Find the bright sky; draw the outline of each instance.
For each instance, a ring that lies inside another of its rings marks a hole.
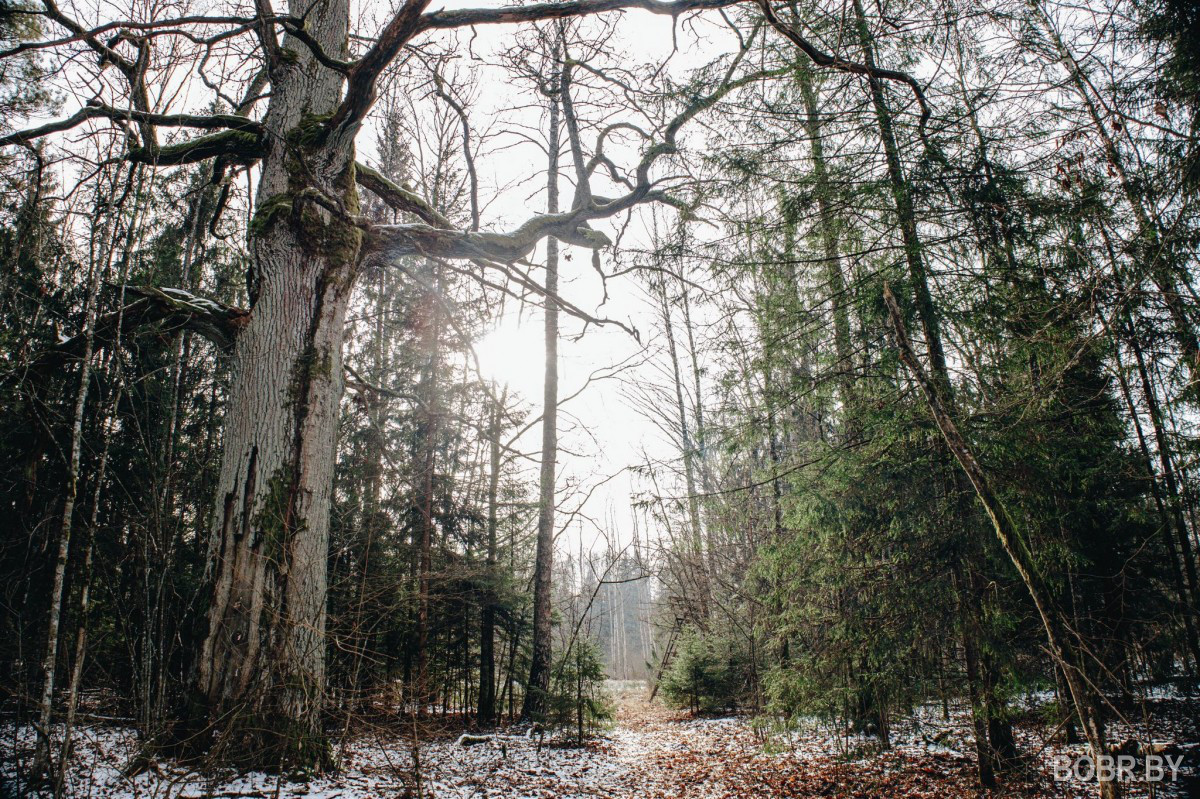
[[[581,514],[605,527],[609,535],[623,544],[632,540],[634,480],[624,468],[644,461],[643,451],[667,460],[679,456],[671,445],[623,395],[622,384],[631,380],[662,379],[646,367],[624,371],[619,378],[596,381],[560,409],[560,510],[571,511],[590,488],[612,476],[617,476],[595,489]],[[574,395],[594,372],[626,362],[636,363],[658,351],[657,316],[632,276],[609,280],[608,301],[601,306],[605,289],[592,267],[589,251],[566,247],[559,274],[565,298],[591,314],[622,321],[641,331],[643,345],[618,327],[590,327],[582,338],[576,339],[583,326],[579,320],[561,314],[559,397]],[[672,19],[640,11],[626,12],[613,41],[640,61],[660,63],[669,58],[671,74],[680,77],[724,53],[735,42],[716,14],[712,23],[679,24],[676,31],[677,50],[673,51]],[[513,303],[494,332],[476,348],[488,376],[526,398],[539,414],[543,387],[543,318],[540,308],[517,309]],[[523,157],[488,158],[480,163],[483,180],[499,187],[513,183],[521,172],[544,174],[544,155],[530,145]],[[560,551],[603,550],[606,544],[595,524],[580,518],[563,531],[568,513],[560,513]],[[471,48],[477,53],[494,52],[511,41],[512,27],[481,28]],[[544,207],[544,195],[529,197],[528,187],[520,204],[503,204],[513,222]],[[649,236],[635,222],[621,243],[627,247],[647,248]],[[511,88],[483,86],[478,96],[493,98],[500,108],[512,94]],[[518,444],[523,451],[536,453],[540,445],[541,427],[536,425]],[[602,253],[603,269],[613,271],[613,252]],[[445,7],[479,7],[481,3],[455,1]],[[544,246],[539,246],[533,262],[544,263]],[[628,153],[619,163],[635,164],[636,153]],[[615,235],[617,228],[601,223],[595,226]],[[564,490],[569,483],[581,486],[568,497]],[[563,193],[569,200],[570,184],[563,179]],[[640,530],[643,539],[658,532]],[[569,170],[569,159],[564,158],[565,175]],[[536,114],[526,124],[537,125]]]
[[[643,450],[662,460],[677,457],[672,445],[622,395],[622,381],[653,378],[649,369],[625,372],[620,379],[599,380],[560,409],[560,507],[569,513],[589,489],[612,475],[619,475],[594,490],[582,515],[607,525],[612,538],[626,544],[632,537],[631,478],[620,470],[643,461]],[[506,230],[544,209],[545,154],[533,144],[515,145],[496,134],[508,128],[536,131],[542,123],[537,109],[513,110],[530,99],[514,89],[498,58],[518,34],[519,26],[495,25],[457,33],[431,32],[442,41],[457,39],[461,63],[484,63],[469,112],[473,127],[507,146],[500,152],[483,152],[477,162],[480,178],[484,227]],[[560,350],[560,398],[574,395],[594,372],[658,352],[657,320],[636,280],[628,276],[608,281],[608,299],[587,250],[565,247],[559,274],[564,297],[588,313],[621,321],[640,330],[645,348],[619,327],[590,327],[581,339],[582,322],[562,314]],[[610,45],[622,52],[620,67],[668,62],[667,73],[678,79],[732,49],[736,40],[716,13],[678,20],[638,10],[624,11]],[[519,308],[511,301],[498,327],[477,349],[487,373],[526,399],[533,415],[540,413],[543,375],[542,313],[538,308]],[[209,103],[212,92],[181,70],[167,74],[155,89],[164,109],[189,111]],[[59,76],[62,103],[47,119],[73,113],[94,90],[92,82],[74,79],[75,71],[69,68]],[[562,548],[575,552],[604,544],[597,527],[579,518],[563,533]],[[390,4],[358,0],[362,17],[355,31],[368,35],[383,26]],[[102,19],[128,17],[127,0],[104,1],[85,15]],[[636,221],[624,232],[623,247],[648,248],[644,224]],[[622,166],[633,166],[639,153],[610,139],[608,153]],[[497,0],[449,0],[430,9],[502,6]],[[541,430],[535,425],[516,446],[526,453],[538,453]],[[375,151],[374,134],[367,130],[359,138],[360,157],[372,162]],[[58,166],[64,186],[74,182],[78,165],[66,160]],[[603,269],[612,272],[614,252],[602,253]],[[599,221],[595,226],[618,238],[616,225]],[[563,177],[563,202],[569,202],[573,184]],[[196,9],[225,8],[224,2],[198,3]],[[579,108],[584,125],[593,117],[594,109]],[[544,243],[530,260],[544,263]],[[564,176],[570,173],[570,159],[563,157]],[[569,485],[578,486],[569,495],[564,489]],[[596,135],[585,131],[585,143]]]

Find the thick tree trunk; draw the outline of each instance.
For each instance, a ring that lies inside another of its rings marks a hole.
[[[552,578],[554,547],[556,462],[557,456],[558,366],[558,307],[554,298],[558,289],[558,241],[551,236],[547,241],[544,332],[545,342],[545,370],[542,427],[542,453],[538,526],[534,581],[534,614],[531,664],[521,716],[525,720],[539,720],[545,713],[552,661]],[[558,173],[559,169],[560,105],[556,98],[550,102],[548,189],[547,213],[557,213],[559,209]]]
[[[263,753],[263,766],[325,759],[319,717],[324,687],[324,641],[328,523],[338,399],[341,392],[341,336],[349,290],[348,273],[325,282],[326,264],[293,251],[285,241],[256,248],[258,257],[275,257],[294,268],[288,274],[265,280],[250,322],[236,345],[212,554],[215,576],[208,631],[198,662],[198,685],[212,723],[230,723],[252,740],[229,739],[230,755]],[[290,231],[279,231],[274,239],[290,239]]]
[[[251,234],[251,313],[233,348],[222,462],[210,546],[212,586],[207,632],[196,664],[195,699],[185,731],[200,746],[213,737],[223,760],[259,767],[324,767],[329,750],[320,723],[324,686],[327,543],[339,400],[341,395],[343,326],[361,240],[360,232],[303,197],[313,187],[339,199],[352,212],[357,210],[351,132],[319,136],[318,121],[335,111],[342,76],[317,64],[306,46],[284,40],[284,53],[272,67],[272,95],[264,122],[268,135]],[[347,52],[347,0],[333,0],[315,7],[293,0],[290,13],[306,16],[306,30],[328,54]]]

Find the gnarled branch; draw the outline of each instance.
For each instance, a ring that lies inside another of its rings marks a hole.
[[[207,299],[179,289],[142,286],[125,286],[124,293],[136,297],[121,309],[97,319],[93,335],[97,341],[113,341],[146,327],[153,325],[171,330],[190,330],[209,340],[222,351],[230,351],[238,333],[249,321],[249,311]],[[39,368],[50,367],[81,356],[87,343],[82,334],[66,340],[40,354],[34,365]]]
[[[158,126],[191,127],[201,129],[231,129],[257,133],[262,131],[258,123],[241,116],[217,114],[199,116],[186,114],[163,114],[131,109],[115,108],[90,99],[84,106],[70,116],[38,127],[12,133],[0,139],[0,146],[15,144],[27,144],[38,138],[72,129],[91,119],[108,119],[116,121],[130,121]]]
[[[411,213],[430,225],[438,228],[455,229],[454,224],[437,210],[424,198],[409,189],[394,182],[374,169],[360,162],[355,164],[355,175],[357,184],[371,192],[391,208],[406,213]]]
[[[158,166],[173,166],[200,162],[214,157],[223,156],[230,162],[246,165],[253,164],[263,156],[264,146],[262,137],[253,133],[236,130],[227,130],[222,132],[194,138],[177,144],[152,148],[140,147],[131,149],[126,156],[130,161]]]
[[[485,9],[440,10],[422,15],[420,30],[461,28],[478,25],[514,23],[581,16],[626,9],[639,9],[658,14],[676,16],[691,11],[722,8],[738,4],[747,0],[676,0],[665,2],[658,0],[569,0],[565,2],[545,2],[519,6]]]
[[[511,264],[528,256],[541,239],[551,235],[566,243],[594,250],[611,245],[608,235],[587,226],[589,221],[611,217],[647,200],[664,201],[676,207],[687,207],[686,203],[657,189],[650,173],[655,163],[663,157],[678,152],[677,135],[687,122],[714,105],[732,91],[784,70],[759,71],[734,79],[733,75],[747,50],[743,49],[727,69],[720,85],[711,93],[696,97],[665,125],[662,140],[647,148],[637,166],[635,182],[629,192],[613,199],[590,197],[567,212],[535,215],[516,229],[506,233],[455,230],[414,223],[383,225],[359,222],[368,231],[363,251],[389,257],[424,256],[451,259],[480,259]]]

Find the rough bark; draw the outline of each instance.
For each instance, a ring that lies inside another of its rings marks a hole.
[[[251,233],[250,316],[234,342],[222,462],[209,552],[213,587],[207,615],[208,629],[196,663],[195,700],[185,731],[193,745],[215,738],[219,754],[231,762],[258,767],[323,767],[330,757],[320,721],[324,687],[327,543],[338,403],[341,395],[343,326],[362,235],[355,227],[304,198],[314,189],[357,212],[351,135],[317,135],[317,121],[333,113],[338,104],[342,75],[318,65],[308,47],[286,39],[272,58],[272,96],[263,124],[268,134]],[[307,13],[308,31],[327,53],[346,53],[348,10],[345,0],[337,0],[312,8],[293,0],[292,13]]]
[[[406,0],[356,61],[348,60],[348,2],[289,0],[286,18],[262,1],[255,4],[254,30],[271,90],[250,95],[268,98],[262,121],[248,119],[248,105],[233,114],[167,114],[150,110],[143,58],[134,63],[100,38],[101,28],[89,30],[47,1],[46,17],[127,77],[129,109],[91,103],[71,118],[0,138],[0,145],[28,142],[102,118],[137,129],[124,159],[163,167],[217,158],[215,168],[258,165],[259,179],[250,229],[249,312],[202,307],[160,292],[137,305],[145,319],[171,317],[212,338],[231,354],[231,375],[220,474],[211,513],[207,630],[194,662],[193,684],[176,737],[194,751],[216,742],[215,756],[241,766],[324,766],[328,758],[320,717],[324,684],[326,560],[345,313],[361,250],[370,246],[376,254],[513,261],[525,256],[546,236],[593,249],[608,245],[607,237],[587,227],[589,220],[611,217],[645,201],[672,202],[649,177],[657,160],[677,152],[676,135],[685,123],[755,76],[732,80],[732,70],[716,93],[696,98],[663,128],[662,140],[645,148],[629,192],[615,199],[593,198],[567,213],[535,217],[509,234],[446,230],[427,203],[374,181],[425,223],[373,225],[358,215],[353,139],[377,94],[379,79],[411,38],[422,31],[575,16],[635,7],[666,15],[729,5],[742,0],[579,0],[506,8],[424,13],[429,0]],[[543,514],[538,538],[548,565],[553,533],[553,459],[548,459],[549,500],[543,479]],[[158,127],[192,128],[207,133],[166,146],[158,144]],[[549,628],[549,567],[543,575],[540,630]],[[548,632],[534,661],[549,658]],[[555,423],[551,411],[544,427],[553,444]],[[558,313],[550,296],[547,327]]]

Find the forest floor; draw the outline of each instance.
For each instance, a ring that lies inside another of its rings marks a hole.
[[[891,749],[882,752],[871,739],[842,735],[817,723],[786,732],[768,730],[741,717],[693,718],[648,702],[643,683],[612,684],[617,710],[616,721],[582,748],[548,736],[543,741],[515,729],[495,734],[482,743],[464,747],[453,730],[426,736],[415,758],[411,741],[398,731],[379,728],[353,736],[342,752],[340,772],[301,782],[267,774],[203,775],[173,762],[161,761],[134,777],[122,773],[137,751],[137,739],[127,727],[94,724],[77,730],[76,753],[69,777],[70,796],[121,799],[299,799],[378,799],[422,796],[431,799],[582,799],[589,796],[629,799],[746,799],[756,797],[840,797],[870,799],[981,797],[1093,797],[1094,789],[1080,781],[1054,782],[1051,769],[1055,759],[1082,756],[1085,748],[1046,742],[1054,731],[1031,700],[1016,727],[1018,743],[1033,765],[989,795],[976,789],[967,713],[953,707],[945,720],[940,707],[924,707],[893,730]],[[1134,737],[1170,743],[1169,754],[1186,758],[1175,783],[1159,783],[1153,794],[1143,781],[1127,785],[1129,796],[1200,797],[1200,700],[1184,698],[1170,690],[1157,692],[1146,704],[1154,723],[1150,731],[1114,724],[1113,741]],[[24,795],[13,780],[13,765],[28,758],[33,735],[8,724],[0,742],[0,797]]]

